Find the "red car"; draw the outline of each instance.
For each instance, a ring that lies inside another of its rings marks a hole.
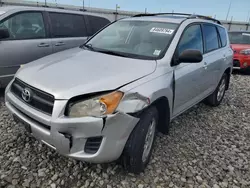
[[[229,32],[229,37],[231,44],[231,48],[233,49],[234,53],[234,69],[239,69],[246,70],[246,69],[250,70],[250,32],[238,31],[236,32]]]

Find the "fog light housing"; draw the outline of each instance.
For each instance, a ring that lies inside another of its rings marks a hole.
[[[247,67],[248,65],[247,61],[246,63],[245,61],[243,64],[244,67]]]

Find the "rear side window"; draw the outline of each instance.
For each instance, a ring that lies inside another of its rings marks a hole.
[[[52,35],[54,38],[67,37],[83,37],[87,36],[86,25],[85,27],[84,17],[81,15],[68,14],[60,13],[49,13],[51,21],[52,31]]]
[[[203,44],[202,37],[201,26],[199,25],[193,25],[191,26],[185,30],[181,39],[178,46],[178,53],[180,54],[185,50],[192,49],[199,50],[202,54],[203,52]]]
[[[227,37],[226,30],[225,29],[221,27],[217,27],[218,29],[221,41],[222,47],[225,47],[227,44]]]
[[[91,35],[95,34],[98,31],[105,26],[111,22],[105,18],[94,16],[86,15],[88,16],[86,16],[89,21],[90,24],[92,29]]]
[[[205,42],[206,52],[209,52],[215,50],[219,48],[219,41],[217,33],[216,27],[212,25],[204,25],[203,27],[203,31]]]

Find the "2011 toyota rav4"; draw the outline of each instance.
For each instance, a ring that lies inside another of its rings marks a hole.
[[[177,116],[204,99],[208,105],[216,106],[220,104],[228,87],[232,68],[233,53],[229,43],[227,32],[220,22],[206,17],[192,15],[188,16],[154,15],[140,15],[120,20],[108,26],[90,39],[80,48],[76,48],[54,54],[28,64],[21,68],[6,89],[6,105],[17,121],[22,123],[33,136],[63,155],[88,162],[103,163],[119,159],[128,171],[136,173],[144,170],[150,158],[157,130],[166,134],[169,130],[170,121]]]

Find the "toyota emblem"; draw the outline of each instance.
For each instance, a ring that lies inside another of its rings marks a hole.
[[[28,88],[24,88],[22,92],[22,97],[25,102],[30,102],[31,100],[31,92]]]

